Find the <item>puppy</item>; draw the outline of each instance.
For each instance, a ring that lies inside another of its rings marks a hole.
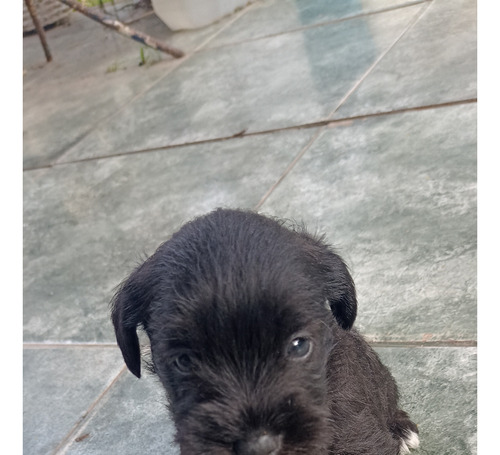
[[[356,317],[357,303],[353,281],[345,264],[321,239],[311,235],[301,228],[289,229],[281,222],[252,212],[220,209],[186,224],[130,275],[121,285],[112,302],[112,318],[118,343],[128,368],[139,378],[141,373],[140,348],[136,328],[141,325],[150,339],[153,369],[166,389],[171,413],[177,430],[176,439],[183,455],[290,455],[294,454],[377,455],[398,455],[418,446],[418,428],[398,406],[397,386],[392,376],[363,338],[352,327]]]

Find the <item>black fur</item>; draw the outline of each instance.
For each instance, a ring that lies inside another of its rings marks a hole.
[[[136,328],[141,324],[151,341],[152,364],[167,392],[182,454],[254,455],[303,454],[396,455],[406,446],[403,440],[418,429],[397,406],[398,394],[394,379],[362,337],[353,328],[357,306],[354,284],[345,263],[321,239],[310,235],[303,229],[288,229],[283,223],[252,212],[220,209],[185,225],[134,271],[121,286],[112,303],[112,318],[118,343],[128,368],[140,378],[141,360]]]

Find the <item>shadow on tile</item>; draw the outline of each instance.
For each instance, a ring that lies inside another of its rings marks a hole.
[[[282,34],[294,30],[327,22],[345,19],[353,16],[371,13],[415,3],[407,0],[359,0],[339,2],[334,2],[327,0],[265,0],[255,2],[246,14],[216,37],[208,46],[209,47],[232,44],[246,40],[262,38],[271,35]]]

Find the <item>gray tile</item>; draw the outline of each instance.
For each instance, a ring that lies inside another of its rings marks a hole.
[[[49,64],[43,63],[44,55],[37,36],[26,37],[23,41],[24,75],[23,100],[24,104],[23,133],[24,167],[31,168],[51,164],[65,151],[88,134],[93,134],[94,129],[105,123],[125,105],[175,68],[181,62],[168,55],[141,45],[81,15],[73,13],[70,21],[71,25],[58,27],[47,31],[47,38],[54,60]],[[199,30],[178,32],[174,34],[153,14],[131,26],[148,34],[159,40],[182,49],[188,53],[216,33],[229,19]],[[139,68],[141,47],[144,51],[145,64]]]
[[[130,101],[152,85],[179,63],[168,56],[155,63],[139,67],[141,45],[121,36],[84,16],[73,13],[70,17],[71,26],[61,26],[47,31],[47,38],[54,60],[49,64],[42,65],[36,60],[43,57],[37,35],[26,37],[23,41],[24,54],[23,115],[23,142],[24,168],[31,168],[51,164],[69,147],[111,117]],[[145,50],[150,63],[159,59],[159,52],[153,55],[154,51]],[[150,28],[155,29],[155,23],[150,20]]]
[[[23,439],[24,453],[31,455],[45,455],[52,452],[65,437],[84,416],[91,405],[112,381],[124,366],[118,348],[105,348],[91,347],[85,348],[65,347],[56,349],[24,349],[23,388]]]
[[[241,18],[218,35],[207,47],[214,47],[264,37],[319,24],[344,19],[355,16],[413,4],[417,2],[406,0],[359,0],[339,2],[333,2],[329,0],[266,0],[255,2]]]
[[[24,173],[24,331],[26,341],[114,341],[114,336],[109,319],[107,305],[115,288],[146,252],[150,254],[184,222],[219,206],[254,207],[310,138],[316,130],[301,130],[268,135],[240,138],[226,141],[112,158],[32,171]]]
[[[24,83],[28,85],[33,84],[37,86],[39,90],[46,84],[57,82],[64,84],[71,83],[73,79],[82,79],[90,77],[102,76],[111,71],[121,72],[136,68],[140,62],[140,49],[146,47],[139,43],[123,36],[112,30],[74,11],[70,16],[70,25],[57,27],[47,31],[46,38],[54,60],[48,64],[44,60],[44,55],[40,45],[38,36],[31,36],[23,38],[23,66],[25,71]],[[166,26],[161,23],[157,17],[153,16],[145,19],[143,26],[134,27],[139,30],[147,31],[154,37],[161,40],[165,35]],[[171,56],[158,51],[157,58],[163,60],[174,60]]]
[[[23,38],[23,65],[25,72],[25,83],[45,84],[55,80],[67,82],[71,78],[83,78],[91,76],[101,76],[114,67],[119,71],[136,67],[140,62],[140,48],[144,49],[147,61],[173,61],[173,57],[168,54],[154,50],[120,34],[74,11],[69,17],[70,25],[56,27],[45,34],[54,60],[47,64],[37,35]],[[215,24],[201,29],[172,32],[156,15],[152,14],[138,21],[131,23],[130,27],[146,34],[159,41],[178,48],[187,53],[191,52],[208,40],[235,18],[224,19]],[[129,7],[128,12],[134,12]]]
[[[174,437],[174,426],[167,411],[165,394],[159,382],[155,378],[146,374],[139,380],[128,372],[120,378],[91,417],[89,423],[80,429],[79,435],[75,435],[73,442],[65,453],[67,455],[99,455],[105,453],[118,453],[123,455],[152,454],[176,455],[180,452],[173,441]]]
[[[48,165],[54,162],[70,147],[88,134],[93,134],[93,130],[118,112],[121,108],[163,76],[171,68],[172,62],[165,62],[148,68],[136,68],[131,70],[106,73],[104,71],[98,76],[70,78],[63,83],[58,79],[49,82],[25,84],[23,94],[24,107],[23,118],[23,164],[25,169]]]
[[[313,122],[326,118],[346,93],[382,52],[386,50],[423,6],[419,5],[387,13],[359,18],[226,48],[206,50],[192,57],[124,111],[83,140],[63,157],[61,161],[97,156],[229,136],[244,130],[250,132],[266,130]]]
[[[390,368],[398,383],[401,397],[401,406],[419,426],[421,449],[412,453],[448,455],[476,455],[476,348],[376,348],[384,363]],[[139,381],[128,372],[114,386],[91,417],[88,424],[80,429],[79,437],[85,437],[79,442],[73,442],[66,453],[70,455],[111,453],[132,454],[177,454],[178,450],[173,443],[173,426],[164,405],[166,399],[159,384],[153,377],[145,376]]]
[[[474,98],[477,96],[477,70],[476,57],[477,49],[476,2],[469,0],[434,0],[423,16],[407,34],[402,38],[340,109],[334,117],[340,118],[424,105],[430,105]]]
[[[360,306],[357,324],[372,340],[419,340],[476,339],[476,106],[472,104],[367,119],[333,125],[319,138],[265,203],[261,210],[274,215],[305,220],[313,230],[319,228],[339,250],[351,266],[357,286]]]
[[[398,384],[401,397],[401,408],[408,412],[419,428],[420,448],[412,453],[416,455],[422,454],[437,455],[477,455],[477,349],[472,347],[468,348],[448,348],[376,348],[382,360],[390,369]]]

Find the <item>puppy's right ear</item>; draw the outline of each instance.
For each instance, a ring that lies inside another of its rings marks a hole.
[[[339,255],[335,253],[331,247],[324,241],[324,236],[312,236],[304,230],[298,234],[305,240],[305,251],[312,260],[313,266],[317,274],[321,279],[326,300],[331,311],[336,321],[343,329],[347,330],[351,329],[355,321],[357,313],[357,300],[355,286],[351,275],[347,266]]]
[[[114,327],[117,342],[127,366],[134,375],[140,378],[141,371],[140,347],[136,329],[139,324],[146,325],[149,306],[153,298],[154,281],[154,274],[152,268],[152,258],[150,258],[137,268],[120,286],[111,303],[111,317]]]

